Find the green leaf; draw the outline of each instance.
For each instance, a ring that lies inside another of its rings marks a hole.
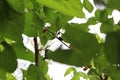
[[[71,67],[67,69],[64,75],[65,76],[69,74],[73,71],[74,72],[76,72],[75,68]]]
[[[31,64],[28,69],[27,76],[27,80],[46,80],[45,76],[44,75],[40,69],[40,68],[32,64]]]
[[[39,3],[44,5],[48,7],[56,10],[63,13],[64,14],[74,17],[75,16],[80,17],[84,17],[84,14],[82,10],[83,6],[81,2],[78,0],[58,0],[60,1],[52,0],[48,0],[50,1],[46,0],[42,1],[44,0],[37,0]]]
[[[7,44],[11,45],[11,46],[14,50],[17,56],[17,58],[31,61],[32,62],[34,62],[34,56],[33,52],[29,50],[26,48],[25,49],[25,45],[24,47],[22,40],[23,42],[23,39],[19,39],[19,41],[14,41],[5,37],[4,36],[4,40],[5,40]]]
[[[10,7],[16,11],[16,12],[21,13],[23,14],[24,12],[24,7],[23,0],[7,0],[8,3]],[[18,3],[19,3],[19,4],[18,5]]]
[[[31,37],[35,37],[39,35],[38,34],[42,32],[43,24],[43,20],[41,20],[37,14],[33,12],[27,12],[25,16],[25,23],[24,34],[25,34]]]
[[[46,75],[48,71],[48,63],[44,60],[42,56],[39,56],[39,65],[41,66],[39,66],[42,72]]]
[[[19,0],[6,0],[8,1],[4,0],[1,0],[0,3],[1,7],[0,12],[0,25],[1,23],[0,30],[0,35],[3,36],[7,37],[8,38],[12,39],[16,41],[16,40],[20,40],[18,39],[20,38],[23,31],[24,25],[24,13],[23,15],[24,9],[24,5],[23,1]],[[20,3],[16,5],[15,6],[16,3]]]
[[[102,10],[96,10],[95,15],[95,19],[100,22],[104,22],[108,20],[108,15],[110,14],[110,10],[106,9],[104,10],[100,11]]]
[[[68,23],[68,21],[72,19],[72,17],[65,15],[59,12],[58,13],[57,12],[58,16],[56,20],[56,26],[57,30],[60,30],[60,28],[65,27]]]
[[[118,24],[114,24],[114,22],[113,18],[109,18],[109,19],[101,24],[100,31],[103,33],[107,33],[119,30],[120,24],[119,26],[119,22]]]
[[[12,46],[15,52],[16,52],[17,58],[31,61],[32,62],[34,62],[34,56],[33,52],[25,48],[23,44],[21,43],[22,44],[18,44],[20,43],[16,44]]]
[[[108,1],[107,5],[108,3],[107,7],[112,9],[116,9],[120,10],[119,4],[119,0],[108,0]]]
[[[0,79],[2,80],[6,80],[6,72],[2,69],[0,67]]]
[[[16,80],[15,76],[14,76],[10,73],[8,73],[6,74],[7,78],[6,80]]]
[[[48,42],[47,41],[52,39],[52,37],[48,31],[44,32],[46,33],[41,33],[40,38],[40,42],[41,40],[42,45],[44,45]]]
[[[80,80],[80,77],[78,73],[76,72],[75,71],[74,75],[71,80]]]
[[[69,50],[64,50],[58,49],[57,51],[49,53],[47,56],[48,56],[48,58],[52,59],[59,62],[72,65],[77,66],[82,66],[89,63],[92,58],[95,57],[95,56],[98,51],[99,44],[98,43],[95,37],[96,36],[90,33],[85,32],[81,30],[80,26],[66,26],[65,29],[66,29],[66,33],[63,35],[63,39],[68,42],[71,43],[71,47],[73,47]],[[86,56],[87,54],[87,58]]]
[[[44,13],[46,17],[45,20],[45,22],[49,22],[51,25],[50,31],[51,30],[55,32],[59,30],[60,28],[65,26],[68,22],[68,21],[72,19],[72,17],[68,16],[54,10],[47,7],[44,7]]]
[[[80,54],[84,53],[82,54],[87,54],[87,53],[92,55],[93,53],[93,55],[96,54],[96,53],[98,49],[98,45],[99,45],[96,38],[95,39],[95,35],[90,33],[85,32],[80,29],[80,26],[74,26],[70,25],[72,26],[67,26],[65,27],[66,31],[66,32],[63,36],[63,40],[64,38],[67,42],[71,43],[71,44],[73,48],[74,50],[74,48],[78,48],[80,52]]]
[[[116,65],[117,66],[111,65],[107,67],[108,71],[107,69],[108,73],[107,74],[109,75],[112,80],[116,80],[120,78],[119,74],[120,76],[120,67],[119,67]]]
[[[50,76],[47,74],[45,76],[47,80],[51,80]]]
[[[95,67],[98,71],[99,72],[101,73],[105,72],[105,71],[108,66],[110,66],[108,61],[107,60],[107,59],[103,50],[101,51],[100,52],[96,57],[95,56],[94,63]]]
[[[111,77],[113,79],[111,80],[115,80],[120,79],[120,75],[119,77],[120,73],[120,69],[119,72],[117,72],[113,73]]]
[[[9,0],[9,2],[5,1],[6,0],[1,0],[0,3],[0,4],[2,8],[0,10],[0,25],[1,23],[0,30],[0,36],[2,36],[12,40],[16,42],[15,46],[14,44],[14,49],[17,54],[16,55],[23,58],[25,57],[27,57],[22,55],[27,55],[29,54],[24,54],[25,50],[26,50],[23,45],[22,40],[22,35],[24,27],[24,13],[23,15],[24,9],[24,4],[22,0],[18,0],[14,1],[16,0],[12,1],[14,0]],[[31,57],[27,56],[30,60]],[[18,4],[16,6],[16,3],[20,3]],[[21,12],[23,13],[18,13]],[[17,12],[18,11],[20,12]]]
[[[27,70],[25,70],[21,69],[23,76],[22,80],[25,80],[27,76]]]
[[[89,25],[93,25],[97,24],[97,20],[96,22],[95,17],[90,17],[87,21],[88,27]]]
[[[43,8],[44,15],[47,16],[45,18],[45,22],[49,22],[51,25],[55,26],[55,24],[57,16],[57,12],[54,10],[45,6]]]
[[[99,78],[95,75],[89,75],[89,80],[102,80]]]
[[[50,31],[54,33],[61,29],[63,27],[67,25],[68,24],[68,20],[72,19],[72,18],[68,16],[54,10],[44,6],[43,9],[44,15],[47,16],[43,19],[45,23],[50,23],[51,24],[50,28],[48,28]],[[47,29],[45,32],[40,33],[41,42],[43,45],[46,44],[47,41],[51,39],[52,39],[52,38],[54,35],[51,36],[51,35],[48,31]],[[44,29],[43,27],[42,29]]]
[[[3,46],[3,49],[0,53],[0,68],[1,68],[6,71],[9,72],[14,72],[16,70],[17,66],[17,59],[15,51],[12,49],[13,48],[6,43],[4,41],[1,45]]]
[[[96,71],[96,69],[91,68],[87,74],[89,75],[87,76],[91,75],[94,75]]]
[[[89,0],[84,0],[83,5],[84,6],[87,11],[88,9],[88,12],[92,12],[93,11],[93,7],[91,3],[90,4]]]
[[[32,10],[34,7],[32,2],[27,0],[27,1],[24,0],[25,4],[25,8],[29,9],[27,10]]]
[[[84,72],[79,72],[79,76],[85,78],[83,79],[87,79],[88,78],[87,74],[83,73]]]
[[[107,33],[106,39],[105,42],[105,50],[106,56],[110,62],[110,63],[115,64],[120,64],[120,57],[119,59],[120,55],[119,52],[120,54],[120,41],[119,43],[120,39],[120,30],[117,30],[119,31]]]
[[[118,26],[114,26],[114,23],[113,18],[111,18],[109,19],[103,23],[101,24],[100,31],[103,33],[108,33],[114,31],[114,29]]]
[[[32,61],[30,62],[34,62],[34,56],[33,52],[29,50],[26,48],[25,49],[25,45],[24,47],[22,40],[23,42],[23,39],[19,39],[19,41],[14,42],[14,41],[7,38],[4,38],[6,42],[10,45],[11,45],[11,46],[14,50],[18,59],[22,59]]]

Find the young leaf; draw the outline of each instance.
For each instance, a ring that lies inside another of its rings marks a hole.
[[[102,11],[100,10],[96,10],[95,15],[95,19],[100,22],[104,22],[108,20],[108,16],[110,13],[111,12],[107,9],[103,10]]]
[[[74,75],[71,80],[80,80],[80,78],[79,73],[75,72],[74,71]]]
[[[78,76],[72,76],[74,77],[70,80],[80,80],[80,77]]]
[[[50,1],[46,0],[42,1],[44,0],[37,0],[39,3],[44,5],[48,7],[56,10],[63,13],[64,14],[74,17],[75,16],[80,17],[84,17],[84,14],[82,10],[83,6],[81,2],[78,0],[58,0],[60,1],[56,0],[58,1],[54,0],[48,0]]]
[[[47,74],[45,76],[46,80],[51,80],[50,76]]]
[[[4,42],[2,43],[3,49],[4,50],[0,51],[0,68],[1,68],[6,71],[12,73],[10,72],[14,72],[16,70],[17,66],[17,59],[16,54],[12,47],[6,43]]]
[[[90,4],[89,0],[84,0],[83,5],[84,6],[87,11],[88,9],[88,12],[92,12],[93,11],[93,7],[91,3]]]
[[[100,31],[103,33],[108,33],[114,31],[114,28],[117,26],[114,26],[114,23],[113,18],[111,18],[101,24]]]
[[[87,79],[88,78],[87,74],[83,73],[84,72],[79,72],[79,76],[85,78],[83,79]]]
[[[64,75],[65,76],[69,74],[73,71],[74,72],[76,72],[75,68],[71,67],[67,69]]]

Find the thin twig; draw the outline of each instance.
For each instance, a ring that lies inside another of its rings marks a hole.
[[[70,48],[70,46],[69,46],[58,38],[59,37],[56,37],[59,41],[63,43],[66,47]]]
[[[56,38],[61,42],[67,47],[70,48],[70,46],[69,46],[61,40],[59,39],[60,38],[56,36],[56,34],[51,31],[47,28],[46,29],[47,31],[53,35],[51,36],[54,36]]]
[[[32,40],[34,40],[34,44],[35,54],[35,65],[38,66],[39,66],[39,53],[38,44],[37,37],[33,37],[35,38]]]

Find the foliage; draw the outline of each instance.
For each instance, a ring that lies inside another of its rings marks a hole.
[[[48,74],[47,75],[48,68],[48,64],[45,59],[50,59],[63,63],[75,66],[82,67],[84,66],[83,70],[85,70],[89,69],[89,72],[86,74],[79,72],[74,68],[72,67],[66,70],[65,76],[69,74],[69,73],[73,71],[74,76],[73,76],[72,80],[79,80],[80,76],[86,79],[93,80],[116,80],[120,78],[120,65],[119,67],[120,61],[120,30],[119,26],[120,27],[119,23],[115,24],[113,18],[109,18],[108,16],[112,14],[113,10],[120,10],[119,4],[119,0],[94,0],[94,4],[93,4],[91,4],[90,0],[84,0],[81,2],[82,0],[0,0],[0,80],[15,80],[15,78],[12,74],[16,70],[17,66],[17,59],[22,59],[27,60],[36,64],[38,60],[39,67],[38,65],[31,64],[27,70],[22,70],[23,72],[23,80],[50,80],[50,78]],[[33,38],[39,37],[41,42],[43,46],[41,49],[35,49],[35,54],[31,51],[26,48],[23,43],[22,34],[24,34],[30,37],[35,37]],[[71,24],[67,22],[73,18],[73,17],[84,18],[86,17],[85,13],[83,10],[83,8],[87,10],[90,14],[94,9],[94,5],[98,8],[95,12],[95,15],[89,18],[86,23],[79,24],[73,23]],[[56,38],[65,46],[69,48],[67,50],[61,49],[61,44],[60,48],[53,52],[48,49],[49,45],[45,47],[48,41],[48,40],[52,40]],[[89,33],[89,25],[94,25],[98,23],[101,23],[100,27],[100,31],[106,35],[105,41],[102,40],[99,36],[95,34]],[[65,29],[65,33],[60,32],[60,29]],[[43,50],[45,51],[44,56],[41,55],[42,51]],[[50,23],[50,26],[45,26],[46,23]],[[37,52],[41,53],[40,54],[36,56]],[[67,45],[66,42],[70,44],[70,46]],[[102,7],[100,6],[104,7],[106,8],[100,8]]]
[[[66,76],[72,72],[73,72],[74,75],[71,80],[79,80],[81,76],[82,77],[85,79],[88,79],[88,77],[85,73],[76,71],[76,69],[72,67],[71,67],[67,69],[64,75],[65,76]]]

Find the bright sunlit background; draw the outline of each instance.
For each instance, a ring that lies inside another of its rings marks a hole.
[[[49,68],[48,73],[52,79],[53,80],[69,80],[71,79],[73,75],[72,73],[69,75],[65,77],[64,78],[64,74],[66,70],[67,69],[72,66],[64,64],[63,64],[55,62],[51,60],[49,60],[48,63]],[[29,67],[30,63],[29,61],[19,60],[18,58],[18,67],[14,74],[16,76],[17,80],[22,80],[22,73],[21,69],[27,69]],[[84,8],[83,11],[85,12],[86,18],[77,18],[75,17],[71,20],[67,22],[71,23],[79,23],[77,24],[85,23],[89,17],[95,16],[94,15],[96,9],[95,7],[92,13],[88,13]],[[89,32],[92,33],[96,33],[105,40],[105,34],[100,33],[100,27],[101,23],[99,23],[95,25],[91,25],[89,26],[90,30]],[[28,37],[25,35],[23,35],[24,41],[23,41],[25,46],[29,49],[33,51],[34,53],[34,49],[33,38]],[[49,49],[53,50],[53,51],[57,49],[57,48],[61,46],[61,44],[63,45],[60,41],[56,40],[52,40],[54,41],[49,41],[50,43],[48,44],[52,44],[50,48]],[[113,17],[113,18],[115,22],[116,25],[120,19],[118,16],[120,16],[120,12],[116,10],[114,10],[112,14],[113,15],[108,17]],[[81,68],[75,67],[78,71],[82,71],[83,73],[83,69]],[[90,1],[93,5],[93,0],[91,0]],[[80,80],[84,80],[82,77]],[[41,45],[40,42],[39,45]],[[63,46],[64,48],[66,47],[64,46]],[[85,73],[87,73],[86,71]]]

